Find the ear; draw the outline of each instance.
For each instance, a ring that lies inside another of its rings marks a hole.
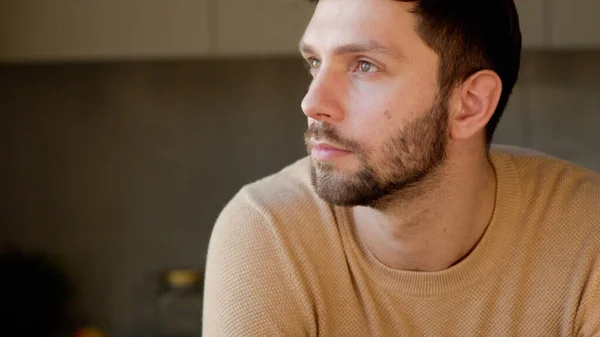
[[[495,72],[488,70],[482,70],[470,76],[458,89],[455,93],[458,97],[455,97],[456,109],[450,120],[450,137],[454,139],[468,139],[472,137],[480,131],[483,130],[494,113],[498,104],[502,90],[502,82],[499,76]]]

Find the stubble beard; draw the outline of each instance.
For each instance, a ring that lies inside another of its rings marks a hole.
[[[447,100],[439,97],[428,112],[401,128],[376,151],[367,149],[356,141],[342,137],[334,127],[327,123],[313,123],[304,134],[307,148],[310,154],[309,140],[329,141],[351,151],[358,161],[360,167],[352,173],[342,172],[334,164],[311,159],[311,180],[316,193],[324,200],[335,205],[347,207],[364,206],[382,209],[398,198],[406,198],[417,193],[424,188],[427,183],[433,181],[437,171],[446,159],[448,128],[448,117]]]

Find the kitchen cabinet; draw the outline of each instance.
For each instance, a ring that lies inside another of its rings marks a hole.
[[[104,60],[221,57],[265,57],[298,55],[297,45],[314,10],[314,5],[304,0],[72,0],[0,0],[0,62]],[[515,0],[520,17],[524,48],[546,49],[600,48],[600,20],[595,19],[600,12],[600,0]]]
[[[217,0],[217,20],[216,54],[224,56],[287,54],[296,55],[298,43],[315,7],[304,0],[293,1],[285,0],[257,0],[253,1],[237,0]],[[539,48],[549,46],[548,18],[545,14],[548,0],[516,0],[523,36],[523,48]]]
[[[298,43],[313,13],[314,5],[305,0],[292,1],[288,0],[216,0],[217,17],[216,42],[216,54],[223,56],[268,55],[280,55],[285,54],[298,55]]]
[[[162,57],[176,56],[181,57],[202,55],[209,53],[210,43],[208,18],[209,0],[101,0],[54,0],[50,1],[36,0],[0,0],[0,61],[22,61],[65,60]]]
[[[515,0],[516,5],[518,10],[524,48],[536,48],[548,46],[550,42],[547,30],[549,18],[545,14],[546,12],[547,0]]]
[[[561,0],[548,0],[550,3],[550,13],[552,20],[551,30],[552,42],[552,46],[558,48],[579,48],[600,47],[600,21],[598,17],[600,14],[600,1],[596,0],[571,0],[567,1]]]

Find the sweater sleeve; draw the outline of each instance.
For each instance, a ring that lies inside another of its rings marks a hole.
[[[595,267],[592,271],[591,276],[587,283],[581,299],[576,321],[578,329],[577,337],[600,337],[600,257],[596,257]],[[600,254],[600,247],[597,251],[597,254]]]
[[[243,188],[228,204],[217,219],[209,244],[206,267],[203,318],[203,336],[210,337],[259,336],[263,337],[276,336],[311,336],[316,329],[310,305],[299,275],[296,271],[291,252],[281,237],[281,229],[269,219],[269,215],[255,204]]]

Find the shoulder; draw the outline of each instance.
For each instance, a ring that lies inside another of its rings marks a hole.
[[[275,173],[259,180],[243,186],[224,208],[219,215],[213,230],[213,242],[219,237],[227,237],[230,242],[250,241],[254,242],[258,241],[270,245],[279,245],[288,249],[304,249],[332,236],[325,234],[337,231],[335,220],[332,207],[317,196],[311,184],[310,171],[310,158],[305,157]]]
[[[526,191],[533,190],[538,193],[554,193],[553,197],[558,198],[562,196],[587,198],[593,201],[600,202],[600,174],[565,160],[550,155],[545,153],[529,149],[509,146],[494,146],[492,149],[492,155],[501,155],[509,157],[517,171],[521,185]]]
[[[497,146],[493,148],[493,155],[507,156],[514,165],[518,174],[519,184],[521,188],[522,211],[530,219],[542,224],[543,228],[549,229],[554,228],[570,232],[573,238],[579,238],[591,244],[590,248],[597,249],[600,245],[600,174],[570,162],[537,151],[515,147]]]
[[[569,288],[575,289],[579,303],[575,320],[575,329],[579,335],[592,335],[600,330],[600,311],[597,306],[600,295],[600,175],[573,163],[539,152],[527,149],[503,146],[498,146],[493,149],[493,155],[505,156],[512,162],[518,173],[519,184],[521,188],[521,218],[519,239],[526,243],[527,251],[539,257],[537,264],[547,269],[553,266],[561,266],[556,272],[569,274]]]
[[[244,194],[249,201],[253,203],[255,207],[267,213],[271,213],[275,211],[294,211],[299,207],[313,205],[317,198],[312,187],[310,176],[311,169],[310,158],[305,157],[273,174],[252,183],[246,185],[241,189],[240,193]]]
[[[243,186],[227,205],[220,216],[225,215],[229,212],[237,213],[250,211],[272,224],[281,226],[310,218],[311,213],[325,216],[332,211],[330,205],[318,197],[313,188],[311,181],[311,166],[309,157],[305,157],[273,174]]]
[[[275,330],[284,335],[306,335],[306,331],[314,331],[312,307],[305,279],[302,275],[303,255],[309,244],[302,234],[309,231],[302,227],[300,214],[318,206],[310,206],[313,198],[310,187],[310,179],[305,176],[310,173],[310,167],[306,160],[301,160],[279,172],[243,187],[227,204],[217,218],[209,243],[205,275],[204,334],[227,336],[271,335]]]

